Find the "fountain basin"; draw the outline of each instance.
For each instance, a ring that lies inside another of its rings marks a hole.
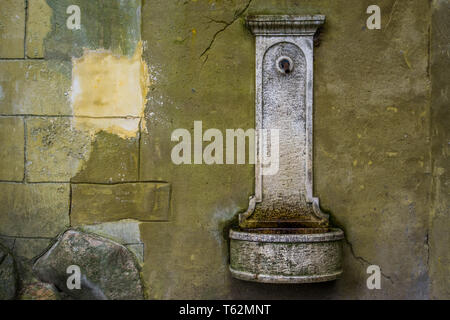
[[[339,278],[342,273],[342,242],[344,235],[342,230],[334,228],[264,228],[259,229],[230,229],[230,270],[233,277],[243,280],[266,283],[310,283],[330,281]]]

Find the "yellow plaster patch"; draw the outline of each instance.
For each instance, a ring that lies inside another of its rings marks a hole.
[[[101,131],[115,134],[124,139],[129,138],[135,137],[139,131],[139,127],[140,119],[138,118],[95,118],[75,117],[73,121],[75,126],[78,130],[82,130],[89,133],[92,136]]]
[[[398,109],[395,107],[390,107],[392,106],[386,108],[387,111],[392,111],[396,113],[397,111],[398,113]]]
[[[389,157],[396,157],[398,154],[398,152],[386,152],[386,155]]]
[[[102,130],[126,138],[135,137],[139,130],[139,123],[144,114],[149,83],[148,68],[142,57],[142,43],[139,44],[133,57],[117,56],[108,51],[86,50],[81,58],[73,59],[71,103],[76,126],[93,134]]]

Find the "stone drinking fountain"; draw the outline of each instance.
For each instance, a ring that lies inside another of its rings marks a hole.
[[[230,269],[233,277],[243,280],[270,283],[304,283],[330,281],[338,278],[342,272],[341,258],[343,233],[340,229],[329,228],[329,216],[321,211],[318,198],[313,196],[313,39],[317,29],[326,21],[323,15],[306,16],[265,16],[247,17],[247,25],[256,38],[256,133],[255,195],[251,197],[247,211],[239,215],[239,228],[230,230]],[[278,130],[278,143],[277,172],[265,174],[267,148],[273,141],[268,143],[269,134],[264,133],[274,129]]]

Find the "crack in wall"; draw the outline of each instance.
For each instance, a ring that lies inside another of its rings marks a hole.
[[[25,22],[24,29],[24,59],[27,59],[27,32],[28,18],[29,0],[25,0],[25,13],[24,24]]]
[[[218,35],[223,32],[242,16],[248,9],[251,4],[253,0],[249,0],[245,7],[241,10],[236,12],[233,19],[229,22],[223,21],[218,21],[208,17],[209,20],[215,22],[225,24],[223,28],[219,29],[213,36],[209,44],[205,50],[201,53],[200,58],[204,56],[212,47]],[[206,57],[203,63],[205,63],[208,59],[208,55],[206,55]]]
[[[27,141],[27,124],[26,126],[27,121],[26,117],[21,118],[23,119],[24,135],[24,167],[23,182],[25,183],[27,179]]]
[[[353,258],[358,261],[362,264],[370,265],[374,265],[374,264],[365,258],[361,256],[358,256],[355,252],[353,245],[348,238],[348,235],[344,227],[337,221],[335,217],[333,217],[330,213],[330,225],[334,225],[344,231],[344,239],[345,243],[349,246],[350,252]],[[380,266],[380,272],[383,277],[387,279],[392,283],[390,284],[394,284],[394,280],[393,282],[392,277],[382,272]]]
[[[397,4],[398,0],[396,0],[392,6],[389,16],[388,21],[386,24],[386,25],[383,30],[384,31],[386,31],[391,21]]]
[[[351,253],[354,258],[359,261],[363,264],[371,265],[375,265],[363,257],[356,255],[356,254],[354,250],[353,245],[347,238],[346,234],[344,232],[344,239],[346,243],[349,247]],[[382,272],[380,266],[380,272],[383,277],[387,279],[393,284],[394,282],[392,279],[392,277]]]
[[[228,24],[228,22],[224,20],[219,20],[206,16],[203,17],[209,20],[208,24],[209,23],[213,23],[212,22],[219,24],[224,24],[224,25]]]

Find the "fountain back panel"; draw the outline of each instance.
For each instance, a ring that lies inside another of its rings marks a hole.
[[[341,262],[343,231],[328,228],[328,216],[321,211],[318,199],[313,197],[312,160],[313,148],[312,144],[313,104],[313,37],[318,27],[324,23],[325,16],[316,16],[256,16],[248,18],[247,24],[256,38],[256,120],[257,132],[270,132],[275,128],[279,133],[279,161],[277,174],[264,175],[264,155],[269,142],[264,141],[266,136],[258,138],[255,172],[255,194],[250,200],[248,210],[240,216],[240,230],[230,230],[230,269],[234,277],[244,280],[273,283],[298,283],[327,281],[336,279],[342,272]]]

